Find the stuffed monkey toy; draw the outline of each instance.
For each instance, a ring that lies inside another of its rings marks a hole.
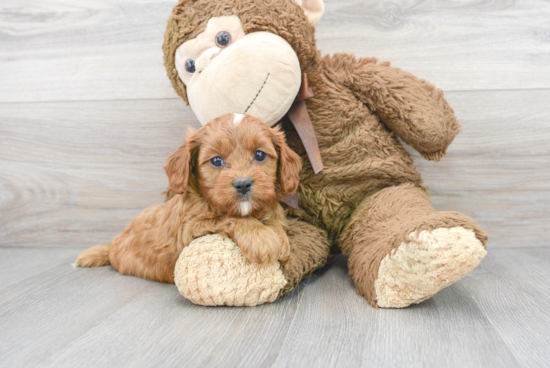
[[[436,211],[408,153],[400,142],[400,138],[419,152],[425,159],[439,161],[460,129],[453,112],[440,91],[428,82],[373,58],[357,58],[349,54],[321,55],[316,46],[314,25],[319,21],[324,9],[322,0],[181,0],[175,7],[168,23],[163,47],[166,70],[175,90],[192,109],[202,124],[222,114],[230,112],[251,114],[269,125],[282,124],[290,147],[303,158],[297,206],[289,206],[291,255],[289,262],[263,267],[247,262],[233,242],[215,234],[197,239],[180,254],[175,270],[175,281],[181,293],[196,303],[207,305],[255,305],[273,301],[293,289],[301,280],[326,263],[331,254],[341,251],[348,257],[349,272],[358,292],[374,307],[400,308],[424,301],[469,273],[486,254],[487,234],[471,219],[461,213]]]

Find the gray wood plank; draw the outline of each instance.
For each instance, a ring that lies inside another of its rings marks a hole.
[[[25,246],[73,246],[84,247],[111,241],[141,209],[162,200],[160,193],[168,184],[163,169],[165,158],[179,146],[187,126],[200,127],[189,108],[177,99],[160,100],[33,103],[0,104],[0,225],[0,245]],[[450,147],[447,157],[438,163],[426,161],[413,151],[415,162],[431,190],[433,203],[439,210],[459,210],[476,219],[491,235],[491,246],[520,247],[549,246],[550,229],[547,225],[550,214],[550,171],[543,168],[550,166],[550,134],[547,128],[550,121],[550,90],[510,91],[452,92],[447,94],[464,128]]]
[[[421,159],[419,154],[411,149],[416,166],[432,189],[437,191],[443,184],[447,191],[476,190],[529,191],[550,191],[550,173],[544,169],[550,165],[550,149],[548,145],[550,138],[548,127],[550,123],[550,90],[538,90],[536,91],[492,91],[453,93],[445,94],[457,117],[462,126],[462,130],[452,143],[445,158],[438,163]]]
[[[165,160],[181,144],[187,126],[199,127],[198,122],[180,100],[151,100],[147,101],[115,101],[0,105],[0,209],[0,245],[24,246],[74,246],[83,247],[110,241],[145,207],[163,200],[161,193],[168,185],[163,168]],[[33,110],[32,117],[28,115],[28,108]]]
[[[550,359],[550,248],[539,248],[537,249],[502,249],[490,251],[487,257],[473,273],[461,283],[466,289],[509,347],[523,367],[543,367],[549,365]]]
[[[9,288],[0,290],[0,346],[1,366],[17,367],[24,366],[60,367],[83,366],[131,366],[248,367],[252,366],[349,367],[393,366],[426,367],[535,367],[544,365],[550,353],[548,340],[550,299],[547,295],[550,288],[548,258],[550,249],[523,250],[494,249],[473,273],[428,301],[407,309],[399,310],[372,309],[356,292],[348,276],[345,257],[339,256],[286,297],[272,304],[253,308],[207,307],[196,306],[185,300],[173,286],[119,275],[110,267],[94,269],[72,269],[68,264],[12,284]],[[13,258],[14,262],[23,266],[25,257]],[[65,250],[49,248],[49,252],[60,255]],[[15,249],[23,254],[27,249]]]
[[[435,207],[440,210],[459,210],[475,219],[489,231],[491,246],[523,247],[530,246],[549,246],[547,239],[550,235],[550,173],[547,169],[550,165],[550,134],[548,128],[550,121],[550,90],[533,91],[490,91],[446,94],[462,126],[462,130],[448,150],[448,155],[439,163],[423,160],[418,153],[410,149],[417,168],[422,174],[430,190]]]
[[[446,91],[548,88],[550,80],[550,50],[548,20],[550,13],[550,3],[543,0],[464,1],[410,0],[383,1],[375,0],[325,0],[326,8],[325,15],[317,28],[318,47],[325,52],[347,52],[362,56],[372,56],[389,61],[394,65],[430,81]]]
[[[373,309],[355,291],[352,282],[347,275],[346,258],[337,257],[327,272],[308,284],[305,289],[301,305],[274,366],[300,367],[304,366],[329,367],[520,367],[518,363],[487,318],[460,284],[449,287],[430,300],[406,309]]]
[[[5,247],[0,247],[0,290],[12,284],[34,276],[50,269],[57,268],[72,263],[78,254],[83,249],[62,249],[53,251],[49,248],[37,248]]]
[[[113,366],[144,367],[156,366],[213,367],[259,367],[270,366],[277,355],[298,306],[300,298],[296,293],[273,304],[251,308],[212,308],[197,306],[184,299],[173,286],[160,285],[154,290],[148,291],[61,349],[53,353],[43,361],[42,367],[83,366],[95,367],[108,365]]]
[[[325,53],[348,52],[363,56],[375,56],[429,80],[445,90],[529,89],[550,87],[550,49],[548,21],[550,4],[543,0],[466,2],[457,0],[443,2],[418,0],[381,1],[375,0],[326,0],[326,14],[317,28],[318,47]],[[97,0],[92,2],[81,0],[52,0],[45,3],[34,0],[3,0],[0,13],[0,65],[0,102],[171,98],[175,97],[164,71],[161,48],[165,24],[176,0]]]
[[[3,0],[0,20],[2,39],[0,46],[1,62],[0,75],[0,101],[40,101],[157,98],[175,97],[163,66],[162,45],[166,22],[176,0],[146,0],[142,1],[116,0],[77,1],[73,0],[52,0],[47,2],[32,0]]]
[[[53,352],[66,346],[79,336],[85,333],[124,305],[130,302],[146,290],[158,288],[157,283],[131,277],[122,277],[109,266],[93,270],[73,268],[69,262],[61,266],[41,273],[0,290],[0,345],[1,367],[23,367],[36,366]],[[61,250],[49,249],[54,253]]]
[[[192,367],[201,366],[237,366],[244,365],[262,366],[274,360],[298,306],[300,287],[286,298],[273,304],[254,308],[208,308],[194,305],[180,295],[174,285],[157,283],[119,275],[110,267],[91,269],[74,269],[68,264],[0,290],[0,346],[1,366],[17,367],[34,366],[68,367],[73,366],[173,366],[177,363]],[[49,248],[49,252],[60,254],[63,250]],[[17,263],[26,262],[20,258]],[[12,248],[22,252],[27,250]]]

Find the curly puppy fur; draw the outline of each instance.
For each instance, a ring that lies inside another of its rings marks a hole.
[[[140,213],[110,244],[95,246],[81,253],[76,260],[76,266],[95,267],[110,264],[121,273],[164,282],[174,283],[174,267],[180,253],[192,240],[207,234],[222,234],[231,238],[239,245],[244,256],[252,262],[266,264],[281,261],[284,265],[290,258],[289,240],[286,233],[288,225],[284,210],[278,202],[277,198],[297,191],[301,159],[286,145],[284,134],[276,128],[270,128],[258,119],[244,115],[227,114],[215,119],[196,132],[191,132],[178,150],[168,158],[165,169],[169,179],[170,190],[176,193],[169,201],[149,207]],[[252,184],[247,193],[239,193],[235,183],[244,178],[251,179]],[[213,158],[224,164],[218,166],[214,165]],[[255,154],[259,151],[264,153],[260,158]]]
[[[180,80],[174,64],[176,49],[183,43],[194,38],[205,29],[209,18],[233,14],[240,18],[245,32],[267,31],[283,37],[296,52],[303,72],[308,74],[309,84],[315,95],[306,102],[319,144],[325,170],[315,176],[301,140],[287,117],[282,122],[289,146],[303,158],[304,166],[300,173],[299,198],[300,210],[289,210],[290,214],[327,232],[349,258],[350,270],[359,292],[366,297],[373,306],[377,306],[374,286],[381,260],[402,243],[416,229],[432,230],[441,227],[449,228],[460,226],[473,231],[485,247],[488,235],[472,220],[459,213],[439,213],[433,209],[419,174],[399,138],[421,153],[424,158],[439,161],[460,129],[452,109],[444,98],[442,92],[429,83],[384,62],[380,63],[374,58],[357,58],[346,53],[322,57],[316,47],[315,30],[309,23],[302,9],[291,0],[257,0],[252,2],[239,0],[183,0],[176,5],[168,22],[163,48],[167,73],[177,93],[187,102],[185,85]],[[377,199],[385,197],[386,203]]]

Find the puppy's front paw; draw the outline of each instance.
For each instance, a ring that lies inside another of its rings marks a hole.
[[[235,232],[235,239],[234,239],[240,248],[243,255],[252,262],[262,264],[270,264],[276,262],[280,258],[282,245],[282,241],[274,230],[271,227],[265,226],[255,228],[237,232]]]

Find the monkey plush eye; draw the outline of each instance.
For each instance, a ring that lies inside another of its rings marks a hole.
[[[188,59],[185,63],[185,67],[186,71],[192,74],[195,72],[195,61],[190,59]]]
[[[254,160],[260,162],[261,162],[265,161],[267,157],[266,153],[263,152],[259,150],[257,150],[254,155]]]
[[[229,33],[225,31],[220,31],[216,36],[216,45],[221,48],[227,47],[231,42],[231,36]]]
[[[212,165],[212,166],[217,167],[222,167],[224,164],[224,160],[220,157],[219,156],[212,158],[210,161]]]

